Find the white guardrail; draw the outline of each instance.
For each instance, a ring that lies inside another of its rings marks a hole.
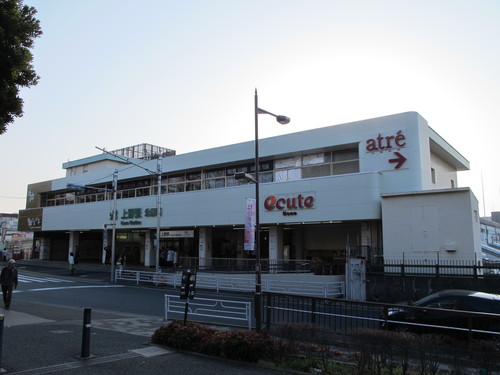
[[[327,298],[343,298],[345,295],[345,283],[341,281],[333,282],[321,282],[282,280],[262,280],[262,291],[324,297]],[[197,275],[196,288],[203,289],[215,290],[219,292],[223,290],[228,291],[253,292],[255,289],[255,279],[241,276],[236,277],[220,276],[198,272]],[[171,286],[175,288],[180,287],[182,275],[182,273],[161,273],[131,270],[115,270],[115,280],[131,281],[137,284],[142,283],[151,283],[158,286]]]
[[[188,303],[185,299],[180,299],[180,296],[165,295],[165,320],[179,318],[181,314],[185,314],[187,308],[188,316],[209,317],[232,322],[233,324],[239,321],[245,321],[248,329],[252,328],[251,302],[223,300],[217,299],[197,298],[190,299]]]

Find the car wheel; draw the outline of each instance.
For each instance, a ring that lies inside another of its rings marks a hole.
[[[396,325],[393,328],[394,331],[399,332],[405,333],[410,331],[408,325],[398,325],[400,324]]]

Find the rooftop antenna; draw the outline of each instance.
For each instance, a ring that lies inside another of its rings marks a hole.
[[[487,216],[485,206],[485,197],[484,188],[483,173],[481,169],[481,178],[482,190],[483,206],[483,212],[485,218]]]

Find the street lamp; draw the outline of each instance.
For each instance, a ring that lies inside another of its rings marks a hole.
[[[96,147],[96,148],[102,151],[115,157],[125,161],[136,166],[157,177],[157,183],[156,206],[156,238],[154,243],[155,251],[156,249],[155,260],[156,264],[155,268],[155,272],[160,272],[159,261],[160,246],[160,242],[161,210],[161,201],[162,179],[162,155],[160,154],[157,160],[157,168],[156,172],[142,166],[128,159],[112,153],[102,148]]]
[[[275,117],[278,123],[284,125],[290,123],[290,118],[280,115],[276,115],[258,107],[258,96],[257,89],[255,89],[254,103],[255,125],[255,179],[252,178],[243,172],[243,174],[239,173],[235,175],[235,179],[245,179],[255,184],[255,201],[256,205],[255,234],[255,239],[256,263],[255,268],[256,274],[255,297],[255,301],[254,305],[255,309],[255,314],[256,330],[260,331],[262,327],[262,281],[261,274],[260,251],[260,229],[259,184],[259,147],[258,124],[258,114],[266,114]]]

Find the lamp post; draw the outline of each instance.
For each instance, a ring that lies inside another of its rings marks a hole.
[[[267,114],[275,117],[278,122],[283,125],[287,124],[291,121],[288,117],[280,115],[276,115],[270,112],[264,110],[258,107],[258,96],[257,89],[255,89],[254,103],[255,127],[255,189],[256,211],[255,239],[256,243],[255,247],[256,255],[256,263],[255,267],[256,273],[255,298],[255,314],[256,330],[260,331],[262,327],[262,284],[260,255],[260,214],[259,191],[259,187],[260,183],[259,178],[259,147],[258,124],[258,114]]]
[[[159,262],[160,250],[160,237],[161,215],[161,200],[162,178],[162,157],[160,156],[157,160],[157,170],[156,174],[157,178],[157,186],[156,209],[156,243],[155,264],[156,262],[155,270],[157,273],[160,272]]]
[[[156,172],[155,172],[128,159],[112,153],[102,148],[96,147],[96,148],[102,151],[115,157],[125,161],[136,166],[157,177],[157,185],[156,208],[156,239],[154,242],[154,246],[156,251],[155,258],[156,265],[155,268],[155,272],[160,272],[159,262],[160,248],[160,237],[161,215],[161,201],[162,179],[162,155],[160,154],[157,160],[157,168]]]
[[[111,282],[115,282],[115,266],[116,244],[116,234],[117,212],[117,200],[118,178],[118,172],[116,169],[113,174],[113,201],[112,224],[112,238],[111,261]]]

